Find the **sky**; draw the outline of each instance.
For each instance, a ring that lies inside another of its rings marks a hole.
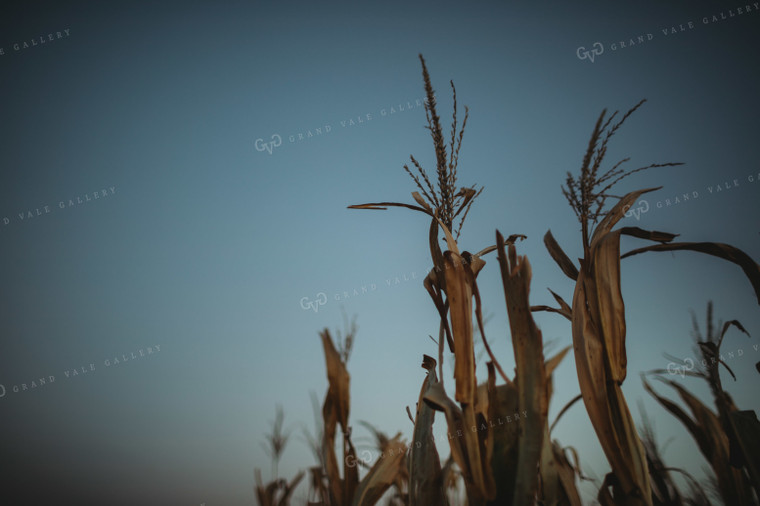
[[[0,503],[37,503],[234,505],[254,505],[253,470],[271,478],[270,460],[262,446],[279,404],[291,436],[278,470],[286,478],[315,464],[301,431],[314,429],[310,391],[323,400],[327,385],[319,331],[342,329],[344,316],[355,317],[358,329],[351,360],[351,421],[359,448],[370,449],[369,433],[358,421],[412,439],[406,406],[414,407],[424,375],[422,354],[436,355],[437,311],[421,283],[430,266],[427,217],[405,209],[349,210],[348,205],[382,201],[411,202],[415,186],[402,167],[413,154],[432,175],[436,158],[425,122],[419,53],[427,62],[446,132],[452,116],[450,80],[456,85],[460,122],[466,104],[470,114],[459,158],[459,184],[485,187],[468,215],[458,244],[472,253],[495,243],[495,231],[528,236],[517,248],[532,264],[531,304],[554,304],[548,287],[570,301],[574,287],[547,254],[542,239],[549,229],[571,258],[582,256],[580,226],[560,191],[568,171],[578,172],[594,123],[603,109],[625,111],[647,98],[611,141],[608,163],[630,156],[629,168],[672,161],[685,164],[640,172],[619,183],[618,194],[656,186],[620,224],[677,233],[682,240],[727,242],[759,259],[760,6],[755,3],[691,1],[564,4],[560,2],[375,2],[370,4],[294,2],[137,2],[14,2],[0,7],[0,342]],[[752,287],[737,266],[696,252],[650,253],[622,260],[622,285],[626,306],[629,371],[623,388],[636,421],[641,403],[654,423],[667,462],[699,474],[706,465],[689,434],[642,390],[639,372],[668,366],[664,352],[680,358],[694,357],[690,310],[703,322],[707,301],[714,301],[716,318],[740,320],[752,337],[730,330],[723,347],[738,381],[722,376],[739,408],[757,410],[760,308]],[[515,368],[498,263],[492,253],[478,278],[491,346],[507,372]],[[601,480],[609,469],[581,404],[576,404],[562,419],[551,436],[578,450],[584,471]],[[580,391],[571,353],[556,371],[549,419]],[[555,314],[534,315],[553,352],[571,344],[570,325]],[[676,378],[711,404],[710,393],[695,380]],[[623,252],[645,244],[639,239],[623,238]],[[596,486],[583,484],[584,501],[591,504]],[[293,503],[306,501],[306,487],[300,487]]]

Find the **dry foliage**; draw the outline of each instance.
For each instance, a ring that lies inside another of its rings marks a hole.
[[[747,334],[740,322],[733,320],[716,325],[722,329],[717,333],[713,324],[712,303],[708,303],[706,333],[703,337],[695,318],[693,318],[693,331],[697,344],[697,351],[702,360],[694,370],[685,371],[683,374],[703,379],[710,387],[717,410],[713,411],[677,382],[657,377],[676,391],[691,412],[691,416],[677,404],[655,392],[649,383],[644,379],[644,386],[664,408],[681,421],[698,444],[700,450],[710,465],[717,482],[717,491],[724,504],[758,505],[757,495],[760,491],[757,471],[760,464],[760,424],[754,411],[739,411],[729,394],[723,389],[720,374],[720,364],[736,379],[734,373],[723,360],[720,350],[725,334],[732,326]],[[665,371],[656,370],[651,373],[661,374]]]
[[[289,506],[292,493],[303,477],[304,473],[300,471],[289,483],[283,479],[275,479],[265,485],[263,484],[260,471],[258,469],[254,472],[256,485],[254,489],[259,506]]]
[[[550,438],[558,419],[581,398],[611,468],[597,494],[601,504],[638,506],[704,504],[708,497],[693,478],[690,497],[677,491],[668,468],[662,462],[652,430],[638,434],[621,387],[627,375],[625,307],[621,292],[620,259],[648,251],[694,250],[729,260],[744,269],[760,301],[760,266],[740,250],[726,244],[702,242],[672,242],[677,235],[631,227],[614,228],[638,197],[659,188],[636,190],[618,198],[610,193],[615,184],[629,175],[649,168],[675,166],[679,163],[652,164],[628,171],[621,169],[627,158],[603,171],[602,166],[610,140],[643,100],[616,121],[617,111],[608,117],[604,110],[595,125],[578,177],[569,173],[562,191],[581,224],[583,256],[576,266],[548,230],[543,240],[553,260],[576,283],[571,304],[551,291],[559,307],[530,306],[531,262],[517,254],[516,242],[527,237],[518,233],[505,238],[496,230],[496,243],[473,254],[460,248],[458,241],[465,216],[482,189],[457,186],[457,166],[468,110],[458,133],[456,95],[453,83],[454,111],[449,144],[444,139],[426,63],[420,54],[426,95],[425,112],[435,151],[436,186],[418,161],[411,157],[416,173],[404,166],[421,193],[413,192],[414,204],[383,202],[353,205],[348,208],[381,210],[397,206],[423,213],[430,220],[427,238],[432,266],[423,283],[439,314],[437,359],[424,354],[422,365],[425,373],[414,410],[406,409],[414,424],[410,445],[405,445],[400,433],[391,438],[371,426],[381,455],[360,481],[355,449],[351,441],[349,377],[346,365],[355,333],[354,326],[336,348],[327,329],[321,333],[329,386],[323,405],[321,442],[312,441],[321,465],[311,469],[311,505],[373,505],[390,490],[392,504],[445,505],[452,502],[450,492],[462,485],[469,506],[514,505],[580,506],[577,479],[583,479],[576,450]],[[675,382],[669,382],[692,411],[693,419],[671,401],[651,393],[686,425],[715,469],[721,494],[731,488],[733,504],[749,504],[758,482],[758,421],[736,409],[714,375],[706,377],[713,385],[719,414],[714,414]],[[580,394],[565,405],[551,427],[546,416],[553,391],[552,375],[570,347],[546,360],[542,335],[533,318],[532,311],[552,311],[570,320]],[[477,278],[486,266],[484,255],[497,251],[516,368],[512,378],[503,370],[485,335]],[[433,433],[436,412],[441,412],[447,431],[450,456],[443,466]],[[486,381],[478,384],[474,325],[488,355]],[[620,235],[627,235],[659,243],[620,255]],[[453,396],[444,386],[443,361],[447,357],[454,359]],[[700,349],[717,357],[723,334],[730,325],[741,326],[729,321],[716,341],[708,338]],[[338,426],[342,432],[341,467],[336,452]],[[609,210],[605,207],[612,198],[618,200]],[[453,230],[454,220],[461,215],[459,226]]]
[[[760,267],[746,254],[734,247],[718,243],[671,243],[676,235],[633,227],[613,228],[640,195],[659,189],[652,188],[631,192],[620,198],[608,194],[613,185],[628,175],[648,168],[678,165],[671,163],[650,165],[626,172],[619,168],[624,159],[600,176],[599,171],[609,140],[628,117],[641,105],[643,101],[626,113],[617,124],[610,124],[617,112],[605,120],[606,111],[602,112],[595,126],[578,179],[569,174],[563,192],[582,225],[583,257],[577,270],[548,231],[544,241],[550,254],[565,274],[577,282],[570,314],[578,377],[586,409],[612,469],[599,493],[599,500],[604,506],[615,504],[652,505],[652,492],[646,455],[620,387],[625,379],[627,366],[625,342],[625,312],[621,289],[620,259],[647,251],[687,250],[699,251],[723,258],[740,265],[750,280],[760,300]],[[620,234],[660,242],[660,244],[638,249],[620,256]],[[533,308],[537,310],[550,310],[567,316],[567,304],[556,296],[561,308]],[[607,198],[619,198],[617,204],[608,211],[603,210]]]
[[[409,458],[410,504],[444,504],[446,500],[446,482],[432,435],[435,411],[443,412],[447,425],[451,455],[463,480],[469,504],[533,504],[539,493],[539,465],[544,447],[549,391],[541,334],[532,318],[528,297],[531,274],[528,259],[516,255],[514,242],[526,237],[517,233],[506,239],[497,233],[496,244],[473,254],[460,250],[457,242],[462,222],[455,236],[451,233],[453,219],[461,213],[465,216],[478,192],[473,188],[456,188],[456,168],[462,132],[456,141],[456,100],[449,153],[444,143],[432,88],[425,63],[421,57],[426,94],[426,115],[436,153],[438,186],[436,191],[420,164],[412,157],[421,179],[406,168],[425,197],[415,192],[411,195],[419,205],[385,202],[348,206],[355,209],[384,209],[389,206],[404,207],[427,214],[431,219],[428,239],[433,267],[423,282],[441,317],[438,345],[438,376],[435,371],[436,359],[424,356],[423,366],[427,371],[416,410],[414,436]],[[517,377],[513,380],[508,377],[492,352],[484,333],[480,297],[476,279],[485,264],[483,256],[498,249],[517,368]],[[477,385],[473,326],[476,321],[489,358],[487,383]],[[454,360],[454,400],[447,394],[443,382],[444,336]],[[530,422],[503,424],[514,413],[522,413]],[[566,479],[571,497],[577,497],[573,479]],[[440,251],[438,232],[443,232],[447,250]],[[497,373],[504,383],[497,386]],[[509,258],[503,249],[509,245]]]

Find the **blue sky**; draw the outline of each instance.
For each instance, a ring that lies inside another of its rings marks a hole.
[[[593,125],[602,109],[625,111],[643,98],[649,99],[612,140],[609,162],[631,155],[630,168],[672,160],[686,165],[637,173],[620,184],[619,193],[659,185],[664,189],[646,196],[648,211],[623,223],[681,234],[683,240],[727,242],[760,259],[758,132],[760,128],[757,57],[760,9],[700,2],[604,4],[452,2],[375,4],[132,2],[3,6],[0,65],[0,282],[2,286],[0,364],[0,447],[5,458],[2,492],[34,499],[27,487],[55,489],[60,496],[93,503],[253,504],[253,468],[271,469],[261,445],[279,403],[293,434],[279,469],[285,477],[314,464],[299,429],[313,426],[309,391],[324,396],[326,379],[318,331],[342,327],[342,311],[357,318],[359,331],[351,360],[352,416],[358,438],[368,435],[356,422],[365,419],[388,433],[412,434],[405,407],[416,402],[422,378],[421,357],[437,349],[427,336],[437,332],[437,312],[420,282],[429,266],[426,217],[406,210],[356,211],[347,205],[378,201],[412,202],[413,183],[402,169],[412,153],[432,174],[435,158],[419,101],[424,98],[418,52],[425,56],[447,130],[452,106],[448,80],[456,83],[459,105],[471,108],[459,161],[459,183],[486,187],[468,215],[459,245],[475,252],[493,243],[495,230],[529,236],[518,248],[533,264],[532,304],[552,304],[548,286],[569,300],[573,286],[547,255],[541,238],[549,228],[572,259],[581,255],[580,227],[559,190],[567,171],[578,171]],[[622,261],[628,330],[629,377],[623,387],[638,421],[637,400],[642,398],[662,440],[675,437],[664,458],[698,473],[704,464],[687,432],[643,393],[638,372],[668,365],[663,353],[692,357],[690,309],[703,321],[707,300],[715,300],[716,317],[740,320],[753,337],[730,334],[723,350],[743,352],[730,363],[740,381],[724,380],[740,408],[755,409],[760,307],[739,267],[694,252],[647,254]],[[490,256],[478,281],[489,321],[485,332],[506,370],[514,366],[496,257]],[[583,464],[601,478],[609,470],[579,404],[564,417],[553,436],[579,450]],[[557,370],[550,418],[579,391],[572,356]],[[569,324],[555,315],[540,314],[535,319],[556,350],[571,343]],[[592,61],[577,57],[597,41],[605,50]],[[51,375],[56,381],[23,392],[21,386]],[[301,307],[322,293],[327,302],[316,310]],[[271,151],[255,149],[275,136],[283,142]],[[707,391],[688,379],[685,384],[709,400]],[[624,238],[624,252],[641,242]]]

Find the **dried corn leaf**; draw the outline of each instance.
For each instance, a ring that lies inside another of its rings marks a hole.
[[[544,237],[544,243],[551,256],[565,274],[573,280],[577,280],[578,274],[578,270],[570,259],[565,253],[555,239],[549,229]]]
[[[555,355],[546,361],[545,366],[545,372],[548,383],[551,379],[552,375],[557,366],[559,365],[571,348],[571,346],[567,346],[561,350]]]
[[[495,492],[494,499],[487,504],[494,506],[511,504],[515,493],[517,466],[519,462],[518,441],[521,425],[508,418],[519,410],[518,405],[518,392],[514,382],[496,386],[489,393],[488,413],[490,421],[495,421],[496,425],[489,433],[492,441],[491,470],[495,485]]]
[[[735,431],[737,442],[740,447],[745,460],[744,464],[747,470],[756,492],[760,493],[760,424],[754,411],[749,410],[743,411],[736,410],[730,413],[731,422]]]
[[[423,401],[433,409],[444,413],[447,422],[449,443],[450,443],[451,455],[461,471],[465,484],[468,489],[474,486],[474,481],[471,469],[470,461],[472,457],[469,452],[464,440],[464,436],[467,430],[464,423],[462,410],[446,394],[440,382],[430,385],[423,397]]]
[[[505,254],[503,236],[497,230],[495,242],[499,245],[498,254],[509,319],[517,371],[515,381],[518,391],[518,403],[521,409],[532,422],[523,426],[518,442],[519,461],[517,467],[513,504],[517,506],[534,504],[538,482],[538,476],[536,472],[541,456],[543,438],[548,409],[547,380],[543,352],[542,336],[531,315],[529,303],[529,292],[531,277],[531,267],[526,257],[517,257],[514,244],[509,246],[509,255]]]
[[[445,251],[444,256],[447,300],[451,317],[451,326],[454,344],[455,375],[455,399],[462,404],[462,420],[466,427],[480,426],[476,417],[476,408],[477,391],[472,321],[472,298],[477,289],[475,283],[475,276],[467,260],[454,251]],[[472,431],[466,431],[463,438],[469,467],[468,473],[472,481],[467,490],[472,502],[490,498],[493,494],[493,482],[488,469],[488,462],[484,461],[478,434]]]
[[[643,387],[668,411],[681,421],[681,422],[692,435],[700,447],[707,445],[708,440],[704,439],[702,434],[699,430],[695,421],[678,405],[666,398],[656,393],[649,383],[642,377]]]
[[[445,275],[447,288],[447,298],[451,315],[451,324],[454,343],[455,365],[455,400],[461,403],[474,404],[476,395],[475,361],[473,343],[472,312],[472,301],[473,291],[466,272],[467,266],[459,255],[447,250],[444,254]]]
[[[552,442],[547,431],[545,435],[539,471],[541,476],[542,505],[547,506],[582,506],[575,479],[576,471],[565,456],[563,451],[556,441]]]
[[[329,387],[328,388],[328,396],[332,397],[336,412],[336,418],[344,433],[348,431],[348,419],[350,408],[350,394],[349,390],[350,376],[342,360],[340,355],[336,349],[330,336],[329,332],[326,328],[320,335],[322,339],[326,362]]]
[[[448,303],[442,298],[446,290],[446,282],[444,273],[445,265],[443,255],[438,244],[438,223],[436,219],[433,219],[430,226],[429,237],[431,256],[434,266],[424,280],[423,285],[428,292],[435,305],[441,319],[441,324],[446,336],[450,351],[454,353],[454,345],[450,327],[448,321]]]
[[[578,459],[577,454],[574,448],[569,448],[575,457],[576,465],[570,463],[565,454],[565,450],[560,447],[555,441],[553,447],[555,462],[557,461],[560,480],[562,484],[562,488],[566,496],[567,501],[564,503],[573,506],[582,506],[579,493],[577,489],[575,477],[577,473],[581,478],[580,468],[577,463]]]
[[[545,424],[541,458],[539,465],[539,472],[541,479],[540,493],[544,506],[550,506],[581,505],[579,498],[577,503],[575,499],[579,496],[575,486],[574,471],[567,461],[556,443],[551,441],[548,420]],[[547,381],[547,403],[551,401],[553,390],[552,374],[570,349],[568,346],[546,361],[545,370]]]
[[[406,446],[397,436],[388,442],[387,449],[375,463],[365,477],[359,484],[352,502],[353,506],[370,506],[375,504],[382,496],[394,483],[399,473],[403,471]]]
[[[343,504],[347,504],[354,497],[359,484],[359,466],[355,465],[349,465],[348,462],[357,462],[356,451],[350,437],[350,431],[344,435],[344,474],[342,495],[343,499]]]
[[[625,342],[626,327],[625,322],[625,312],[620,281],[620,232],[611,232],[599,240],[596,247],[592,249],[593,261],[591,267],[594,278],[594,294],[596,299],[590,307],[595,321],[599,323],[601,332],[604,337],[604,347],[608,364],[610,368],[610,379],[618,384],[622,384],[626,376],[627,362]]]
[[[572,407],[575,403],[583,398],[583,394],[579,394],[568,402],[560,411],[557,415],[554,421],[550,427],[550,433],[552,432],[554,427],[560,420],[564,413]]]
[[[587,288],[584,270],[579,276],[573,308],[573,337],[575,344],[575,355],[580,387],[586,408],[606,456],[618,480],[617,481],[625,498],[616,497],[620,504],[651,504],[648,477],[645,453],[637,434],[629,411],[619,384],[609,381],[607,376],[605,358],[607,354],[603,338],[585,306],[590,299],[586,294]],[[594,283],[589,282],[589,292],[595,293]]]
[[[433,214],[424,208],[408,204],[391,202],[381,202],[379,203],[370,203],[358,205],[351,205],[346,207],[349,209],[356,209],[379,210],[387,210],[387,207],[401,207],[406,208],[425,213],[431,216]]]
[[[688,250],[701,252],[727,260],[740,266],[750,281],[760,305],[760,266],[754,260],[741,250],[730,245],[722,243],[706,242],[684,242],[682,243],[675,243],[661,244],[635,249],[624,254],[621,258],[623,258],[650,251],[665,251]]]
[[[438,380],[435,372],[436,362],[431,356],[424,355],[422,367],[427,370],[427,375],[422,385],[416,411],[412,444],[408,459],[409,472],[409,506],[442,505],[446,504],[446,497],[443,490],[443,479],[441,466],[433,435],[433,427],[435,411],[422,400],[424,396],[432,385],[438,384]]]
[[[554,458],[554,455],[548,427],[545,427],[542,451],[539,467],[540,480],[540,495],[541,503],[545,506],[558,506],[562,504],[562,493],[559,475],[558,465]]]
[[[678,405],[656,393],[644,379],[644,387],[664,407],[681,421],[696,441],[701,451],[712,467],[718,481],[718,486],[722,497],[726,504],[751,504],[750,499],[752,493],[741,471],[729,465],[729,440],[717,415],[683,387],[674,381],[657,378],[675,389],[691,411],[693,418],[681,409]]]
[[[590,246],[593,248],[598,240],[611,231],[614,226],[625,214],[630,207],[642,194],[658,190],[663,187],[658,187],[643,189],[631,192],[622,197],[614,207],[607,213],[603,219],[594,230],[591,240]]]
[[[534,306],[531,306],[530,309],[533,312],[543,311],[556,313],[561,315],[571,321],[572,319],[571,315],[566,314],[565,312],[559,309],[544,305],[538,305]]]
[[[620,283],[619,231],[609,232],[622,217],[624,207],[637,199],[640,195],[654,189],[648,189],[629,193],[613,207],[594,231],[587,259],[582,261],[573,299],[572,312],[572,329],[577,371],[582,394],[590,419],[613,471],[614,499],[621,504],[651,504],[651,492],[645,451],[640,441],[620,386],[626,375],[625,328],[625,315]],[[609,491],[602,489],[599,498],[603,503],[610,500]]]
[[[530,309],[532,312],[539,311],[545,311],[557,313],[572,321],[572,308],[565,302],[563,298],[551,290],[549,290],[555,299],[560,305],[560,308],[555,308],[548,306],[543,305],[535,306],[531,306]]]
[[[555,299],[560,305],[561,309],[566,312],[571,313],[572,310],[569,304],[560,296],[551,290],[549,290]]]
[[[458,216],[467,206],[474,197],[476,197],[478,192],[473,188],[462,187],[456,195],[456,197],[462,196],[464,197],[463,201],[459,204],[459,208],[452,217],[452,220]]]
[[[654,241],[659,242],[669,242],[679,235],[665,232],[653,231],[644,230],[638,227],[623,227],[619,229],[621,234]]]
[[[289,483],[285,484],[283,494],[278,502],[278,506],[285,506],[289,505],[292,494],[298,484],[304,476],[304,472],[300,471]]]
[[[504,240],[504,246],[507,246],[511,244],[515,244],[518,239],[523,240],[527,239],[527,236],[520,234],[511,234],[508,238]],[[483,257],[482,256],[498,249],[499,245],[493,245],[485,248],[474,255],[478,257]]]
[[[358,481],[358,467],[346,465],[350,456],[355,457],[355,451],[349,437],[348,419],[350,407],[350,394],[349,389],[350,377],[344,363],[334,345],[328,330],[326,329],[319,335],[322,339],[327,369],[328,383],[328,389],[322,411],[324,424],[322,448],[323,454],[323,460],[329,483],[331,502],[340,504],[344,504],[350,501]],[[335,448],[336,427],[340,424],[344,437],[344,477],[341,479]]]
[[[482,419],[479,423],[476,418],[474,406],[466,404],[460,409],[446,394],[440,382],[430,386],[423,398],[424,402],[437,411],[442,411],[446,417],[451,455],[459,467],[462,475],[470,504],[474,506],[493,496],[494,490],[494,485],[489,463],[484,462],[484,455],[477,432],[482,426]]]
[[[322,467],[317,466],[309,468],[310,474],[310,495],[313,494],[319,498],[320,502],[315,504],[327,504],[329,501],[329,492],[325,483],[326,478],[322,471]]]
[[[256,484],[255,489],[257,500],[259,506],[288,506],[290,503],[291,495],[298,484],[304,476],[304,472],[299,472],[289,483],[282,479],[274,480],[264,486],[262,482],[260,469],[256,469],[254,473]],[[277,497],[279,491],[283,491],[279,495],[279,500]]]
[[[429,204],[427,203],[419,193],[415,191],[416,192],[412,192],[412,195],[416,202],[419,204],[427,211],[431,214],[433,214],[433,211]]]

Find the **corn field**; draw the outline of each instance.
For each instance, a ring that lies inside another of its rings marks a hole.
[[[397,505],[526,505],[581,506],[580,483],[585,478],[574,442],[554,439],[553,430],[560,417],[574,405],[585,410],[610,468],[597,487],[596,501],[603,506],[695,505],[700,504],[759,505],[760,488],[760,424],[754,411],[740,409],[723,388],[721,372],[736,377],[720,352],[724,339],[738,339],[749,332],[736,319],[714,324],[712,305],[708,305],[704,330],[693,320],[698,367],[678,366],[690,376],[703,379],[713,395],[714,406],[707,406],[664,369],[651,370],[639,380],[664,411],[676,419],[693,439],[710,468],[712,482],[707,484],[665,462],[651,425],[635,422],[622,387],[627,378],[626,315],[620,264],[627,258],[651,252],[694,251],[727,261],[742,269],[760,302],[760,265],[741,250],[723,242],[677,241],[678,234],[617,225],[641,196],[661,189],[649,186],[618,197],[612,193],[618,181],[636,174],[682,164],[670,161],[628,169],[628,158],[608,164],[607,147],[629,117],[645,104],[643,99],[625,113],[602,111],[593,127],[578,173],[568,173],[561,190],[579,223],[584,256],[573,262],[548,228],[542,240],[555,265],[534,265],[520,250],[525,241],[532,241],[518,230],[494,231],[494,243],[465,248],[459,241],[464,221],[484,188],[459,186],[457,166],[469,109],[459,123],[456,89],[451,82],[454,107],[450,134],[444,133],[432,84],[424,58],[420,56],[426,100],[424,110],[435,151],[436,171],[428,173],[413,155],[404,168],[416,186],[409,203],[381,201],[347,206],[352,210],[387,210],[392,207],[424,214],[430,225],[420,230],[416,247],[429,249],[429,272],[421,283],[439,317],[437,336],[420,362],[425,375],[421,385],[412,385],[397,408],[406,409],[414,429],[391,436],[370,425],[379,457],[370,463],[361,458],[352,439],[351,396],[363,394],[351,391],[349,361],[357,330],[353,324],[335,339],[327,328],[320,332],[329,388],[318,405],[318,432],[309,439],[316,463],[289,479],[277,478],[277,464],[288,439],[282,432],[282,411],[278,412],[266,448],[273,462],[272,481],[265,483],[257,469],[254,489],[259,506],[289,505],[294,491],[303,481],[311,505],[354,506],[382,503]],[[503,290],[510,335],[486,335],[478,279],[499,278]],[[556,306],[531,305],[532,270],[558,269],[575,284],[572,293],[552,293]],[[548,415],[552,400],[554,371],[570,352],[574,355],[578,387],[577,396],[565,405],[553,422]],[[542,333],[532,314],[546,311],[566,320],[569,340],[561,350],[548,356]],[[516,366],[513,375],[500,364],[506,360],[493,352],[490,343],[505,339],[510,343]],[[647,245],[621,253],[621,235],[643,240]],[[433,436],[434,427],[446,430],[447,442]],[[477,342],[486,350],[482,361],[476,357]],[[487,381],[477,382],[478,370],[487,372]],[[453,376],[443,365],[453,362]],[[679,485],[677,474],[690,486]]]

